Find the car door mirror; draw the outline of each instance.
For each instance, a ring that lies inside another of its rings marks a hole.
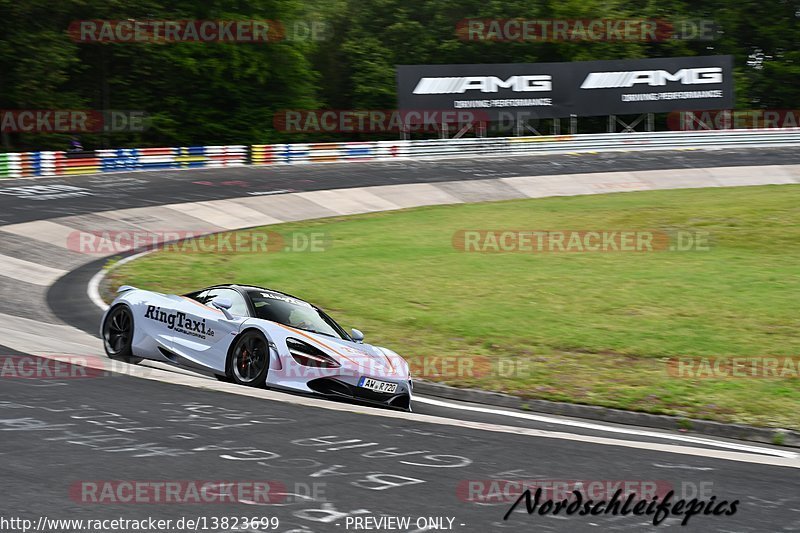
[[[353,340],[358,343],[362,343],[364,339],[364,335],[360,330],[353,328],[350,335]]]
[[[224,314],[227,319],[231,320],[234,318],[229,310],[232,306],[232,302],[229,298],[219,297],[214,299],[211,303],[213,307],[219,310]]]

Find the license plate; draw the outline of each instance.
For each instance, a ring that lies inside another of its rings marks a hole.
[[[373,379],[372,378],[362,377],[359,382],[359,387],[366,388],[376,392],[383,393],[391,394],[396,392],[397,388],[397,384],[395,383],[386,382]]]

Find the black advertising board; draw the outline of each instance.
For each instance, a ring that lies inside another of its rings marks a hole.
[[[536,113],[530,117],[550,118],[570,115],[569,102],[560,95],[556,98],[557,70],[565,65],[561,63],[542,63],[538,64],[489,64],[397,66],[398,106],[401,111],[426,109],[475,111],[487,114],[490,120],[499,120],[503,113],[526,111]]]
[[[397,67],[398,107],[402,110],[451,110],[480,111],[493,120],[502,120],[515,115],[525,118],[552,118],[573,115],[584,116],[733,108],[732,56],[700,56],[692,57],[552,63],[473,64],[465,65],[403,65]]]
[[[734,103],[732,69],[732,56],[702,56],[692,57],[580,62],[571,63],[571,83],[568,88],[575,97],[575,114],[583,116],[619,114],[627,114],[733,108]]]

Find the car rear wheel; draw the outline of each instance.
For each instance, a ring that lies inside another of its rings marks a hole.
[[[134,325],[133,316],[129,308],[125,305],[120,304],[111,309],[106,316],[103,326],[103,341],[105,352],[109,358],[122,361],[133,364],[137,364],[144,359],[134,356],[132,350],[132,342],[134,330]]]
[[[227,375],[237,384],[255,387],[264,386],[268,373],[270,358],[269,344],[263,334],[253,329],[242,334],[236,341],[228,361]]]

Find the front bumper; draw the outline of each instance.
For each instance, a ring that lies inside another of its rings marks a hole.
[[[318,394],[331,398],[347,399],[363,403],[382,406],[405,411],[411,411],[411,390],[410,381],[392,381],[398,384],[397,390],[390,394],[377,392],[348,383],[336,377],[322,377],[307,382],[308,388]]]

